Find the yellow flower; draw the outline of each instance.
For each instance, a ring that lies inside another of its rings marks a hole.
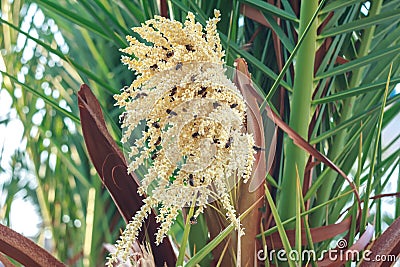
[[[128,36],[129,47],[121,50],[128,55],[122,57],[122,62],[138,76],[131,86],[124,88],[121,94],[115,96],[118,105],[126,110],[121,118],[124,131],[122,140],[129,148],[129,161],[128,172],[133,172],[142,164],[150,164],[145,176],[140,182],[139,194],[147,196],[142,207],[127,226],[108,261],[109,266],[119,258],[128,259],[129,249],[137,236],[143,221],[151,211],[151,207],[159,207],[157,221],[161,224],[155,242],[160,243],[170,228],[182,207],[196,206],[195,218],[201,213],[210,201],[219,199],[226,211],[227,219],[235,225],[237,230],[243,233],[235,210],[229,199],[229,190],[237,180],[232,181],[236,176],[246,181],[250,178],[254,157],[254,141],[252,135],[245,133],[246,104],[238,89],[227,77],[225,73],[222,49],[216,27],[220,14],[215,10],[215,18],[209,20],[205,28],[195,22],[193,13],[189,13],[184,24],[158,16],[133,29],[146,43]],[[142,137],[131,143],[132,133],[142,126]]]

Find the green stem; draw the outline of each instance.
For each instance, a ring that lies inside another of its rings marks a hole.
[[[271,210],[271,212],[276,223],[277,228],[284,248],[286,252],[286,255],[290,255],[291,247],[290,243],[283,226],[281,218],[278,213],[278,211],[276,208],[271,195],[267,186],[265,184],[265,192],[266,198]],[[287,258],[287,265],[283,265],[292,267],[296,266],[295,262],[292,261],[289,256],[289,258]]]
[[[230,55],[230,43],[232,39],[235,43],[237,38],[238,22],[238,14],[240,13],[239,8],[239,2],[235,0],[234,0],[232,6],[232,8],[230,16],[228,32],[228,39],[226,51],[226,57],[227,65],[229,66],[233,66],[234,59],[236,55],[237,54],[234,54]]]
[[[308,133],[308,127],[310,119],[310,111],[313,86],[314,70],[314,62],[316,49],[317,25],[317,21],[314,20],[309,31],[305,37],[303,42],[298,51],[296,58],[294,84],[291,111],[289,125],[301,136],[306,140]],[[292,140],[288,138],[286,149],[286,154],[282,181],[281,186],[282,190],[279,198],[283,201],[278,202],[278,210],[282,220],[285,220],[296,215],[296,198],[292,197],[296,195],[296,166],[298,167],[300,180],[300,184],[302,187],[304,176],[304,170],[307,159],[307,155],[304,151],[294,144]],[[300,16],[300,23],[299,36],[302,35],[318,7],[318,0],[310,0],[308,1],[303,1],[301,5]]]
[[[330,170],[324,180],[324,186],[320,187],[317,193],[315,205],[325,202],[329,199],[333,185],[337,177],[336,172]],[[343,130],[336,135],[328,152],[328,158],[335,159],[341,154],[345,145],[348,131],[347,130]],[[363,41],[359,49],[358,58],[365,56],[369,53],[372,39],[374,35],[375,25],[365,30],[363,37]],[[343,122],[351,118],[353,114],[353,109],[356,98],[354,95],[354,97],[348,98],[343,101],[343,108],[342,115],[338,124],[339,125]],[[363,67],[354,70],[349,84],[349,88],[355,88],[360,85],[365,68]],[[311,223],[312,227],[320,226],[326,216],[326,210],[322,210],[312,215]],[[379,13],[382,5],[382,0],[377,0],[375,1],[371,1],[371,8],[369,12],[369,17]]]
[[[375,226],[375,230],[376,236],[380,236],[382,233],[382,203],[380,198],[379,197],[376,201],[376,209]],[[384,179],[381,169],[377,169],[376,172],[376,182],[377,184],[375,188],[374,186],[375,195],[381,194],[382,192],[383,186],[382,184]],[[377,166],[381,165],[382,159],[382,135],[379,139],[376,163]]]
[[[353,206],[352,211],[352,219],[349,232],[349,238],[348,242],[349,246],[353,245],[356,233],[357,216],[358,208],[358,203],[356,199],[354,198]],[[362,133],[360,133],[359,141],[358,160],[357,171],[354,182],[358,192],[360,185],[360,179],[362,171],[362,154],[363,142]],[[346,266],[346,267],[350,267],[352,263],[348,262],[347,261]]]
[[[396,205],[395,214],[396,218],[400,216],[400,198],[396,198]],[[397,187],[397,192],[400,192],[400,163],[398,166],[399,171],[398,169]]]
[[[189,237],[190,227],[191,229],[190,218],[193,216],[194,212],[194,206],[192,205],[187,215],[186,222],[184,230],[181,244],[177,261],[176,266],[183,266],[184,258],[186,249],[186,245]]]
[[[389,69],[388,80],[382,102],[381,111],[377,126],[377,131],[375,143],[372,157],[370,165],[370,172],[368,176],[367,183],[364,196],[364,207],[362,211],[360,226],[360,234],[362,234],[365,230],[367,223],[369,204],[369,199],[372,189],[372,182],[375,175],[375,168],[376,160],[378,152],[380,138],[381,136],[382,124],[385,106],[386,106],[386,101],[388,94],[389,83],[392,69],[392,64]]]

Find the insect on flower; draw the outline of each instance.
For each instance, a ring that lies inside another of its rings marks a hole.
[[[150,66],[150,69],[154,71],[154,70],[158,69],[158,65],[157,64],[153,64],[155,65]]]
[[[169,96],[171,96],[171,97],[175,95],[177,91],[177,87],[175,85],[171,90]]]
[[[182,62],[178,62],[175,67],[176,70],[182,69],[183,63]]]
[[[197,224],[197,220],[196,217],[192,216],[190,219],[190,224],[193,224],[191,225],[196,224]]]
[[[158,137],[157,141],[154,143],[154,146],[156,146],[160,145],[161,141],[161,137]]]
[[[127,115],[127,112],[123,112],[120,116],[119,119],[119,123],[122,124],[124,122]]]
[[[229,138],[225,145],[225,148],[229,148],[230,147],[233,140],[232,136],[231,138],[230,136]]]
[[[217,102],[214,102],[213,105],[214,110],[215,109],[221,106],[221,104]]]
[[[139,98],[148,96],[146,93],[142,92],[140,93],[138,93],[134,99],[134,100],[139,99]]]
[[[198,90],[198,95],[200,95],[204,94],[204,93],[207,89],[207,87],[203,87],[203,85],[199,91]]]
[[[176,116],[178,114],[176,112],[170,109],[166,109],[166,113],[172,116]]]
[[[188,44],[186,45],[185,46],[186,50],[190,52],[194,52],[195,50],[192,45]]]
[[[254,144],[253,148],[256,152],[263,151],[266,149],[255,145]]]
[[[152,160],[155,160],[157,158],[158,154],[156,153],[154,153],[151,157]]]
[[[194,186],[194,179],[193,174],[189,174],[189,180],[188,178],[189,184],[190,186]]]

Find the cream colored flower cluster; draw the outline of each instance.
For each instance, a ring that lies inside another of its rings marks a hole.
[[[193,14],[189,13],[184,25],[179,22],[160,17],[148,21],[140,27],[134,29],[148,44],[127,36],[130,46],[122,51],[129,55],[122,58],[123,63],[136,72],[137,78],[130,87],[124,88],[121,94],[115,96],[118,105],[126,110],[121,118],[124,131],[122,140],[129,148],[129,161],[128,172],[132,173],[142,165],[147,165],[147,172],[141,182],[138,193],[146,197],[144,204],[127,226],[116,246],[116,251],[108,258],[108,267],[118,259],[129,260],[129,249],[136,238],[143,222],[153,207],[158,207],[157,221],[161,224],[155,240],[159,244],[163,240],[182,207],[196,206],[196,211],[193,220],[201,213],[210,201],[219,200],[226,211],[227,220],[235,224],[237,230],[243,233],[235,209],[230,200],[229,191],[240,178],[247,182],[251,175],[255,152],[253,136],[246,133],[246,105],[242,96],[234,84],[226,77],[222,59],[224,55],[216,29],[216,24],[219,20],[219,12],[215,10],[215,18],[209,20],[204,30],[200,23],[195,23]],[[142,136],[131,143],[132,135],[143,124]]]

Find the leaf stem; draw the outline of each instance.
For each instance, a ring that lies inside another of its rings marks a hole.
[[[310,26],[309,23],[314,16],[318,8],[318,1],[315,0],[302,2],[300,12],[300,26],[299,35],[301,36],[308,27],[310,28],[301,45],[296,56],[294,84],[291,111],[289,125],[294,130],[302,137],[307,140],[311,109],[311,102],[313,86],[314,72],[314,64],[316,47],[317,29],[317,22],[315,19]],[[278,202],[278,211],[283,221],[296,215],[296,198],[292,197],[296,195],[296,165],[299,171],[300,185],[302,186],[304,175],[304,171],[307,159],[307,154],[302,149],[295,145],[291,139],[287,139],[286,154],[284,166],[283,177],[281,184],[282,190],[279,198],[285,201]],[[291,227],[295,226],[292,223]]]
[[[324,186],[321,186],[317,192],[316,201],[316,205],[324,202],[330,197],[333,186],[337,176],[335,172],[329,171],[326,177],[325,176]],[[328,158],[335,159],[341,154],[345,145],[348,131],[344,129],[337,134],[334,138],[328,154]],[[373,27],[366,29],[363,38],[358,54],[358,58],[368,55],[375,29],[373,25]],[[343,103],[343,109],[339,124],[349,119],[353,116],[353,109],[356,98],[355,96],[350,98],[345,99]],[[354,70],[349,84],[349,88],[354,88],[360,85],[360,82],[365,69],[365,67]],[[312,215],[311,223],[313,227],[320,226],[326,216],[325,210],[321,210]],[[382,5],[382,0],[378,0],[374,1],[371,1],[371,8],[369,12],[369,16],[379,13]]]
[[[388,94],[389,85],[392,68],[392,64],[390,66],[386,88],[383,98],[382,103],[381,110],[377,127],[377,130],[375,142],[373,154],[370,165],[371,167],[367,181],[366,190],[364,196],[364,206],[361,218],[361,223],[360,234],[364,233],[365,229],[366,229],[369,204],[369,199],[372,189],[372,181],[375,174],[375,161],[378,153],[380,137],[381,137],[382,124],[385,106],[386,106],[386,101]]]
[[[183,266],[184,256],[185,256],[186,246],[189,236],[190,229],[191,227],[190,220],[194,213],[194,203],[190,208],[188,213],[187,216],[184,230],[181,244],[180,245],[179,253],[177,261],[176,266]]]

